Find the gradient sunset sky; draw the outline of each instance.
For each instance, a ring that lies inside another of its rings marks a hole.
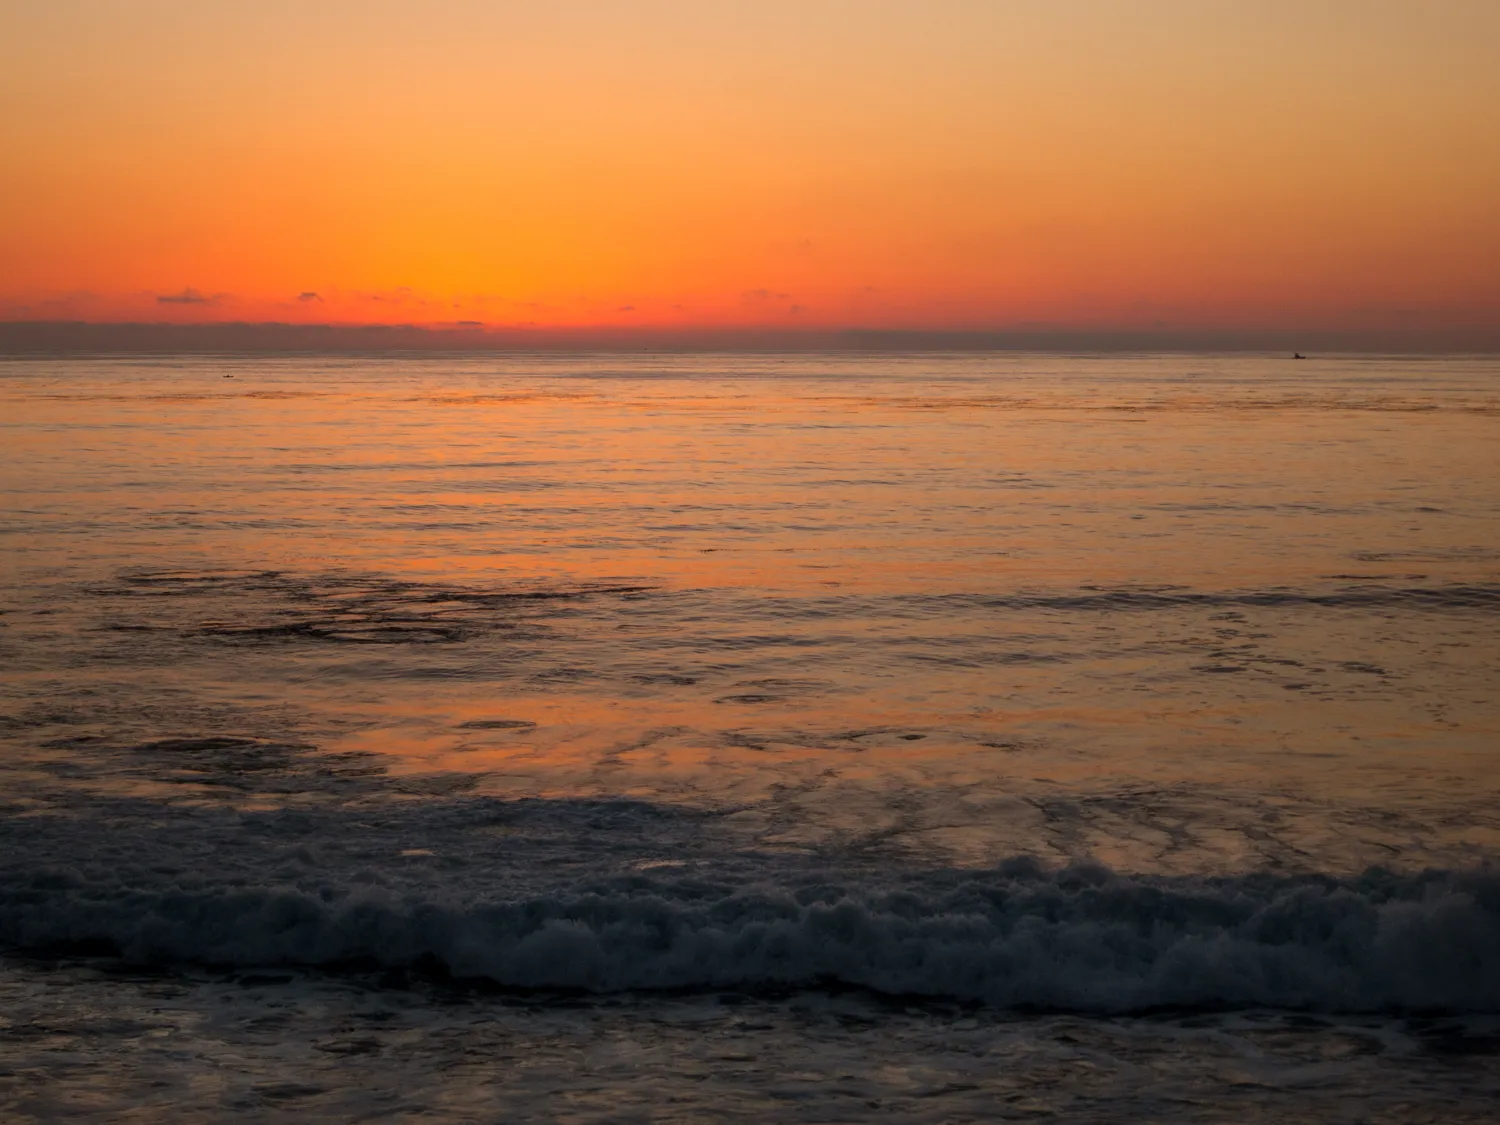
[[[998,328],[1035,323],[1106,326],[1494,326],[1500,323],[1500,10],[1498,0],[645,0],[620,2],[8,0],[0,5],[0,320],[409,322],[430,324]]]

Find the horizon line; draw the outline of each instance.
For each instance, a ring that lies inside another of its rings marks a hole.
[[[352,352],[659,351],[871,351],[894,352],[962,351],[1191,351],[1487,354],[1500,353],[1500,324],[1462,327],[1395,327],[1283,326],[1194,328],[1040,324],[977,328],[867,327],[808,327],[713,325],[686,327],[590,325],[558,326],[490,325],[478,322],[416,323],[317,323],[231,320],[198,322],[49,320],[0,320],[0,356],[139,354]]]

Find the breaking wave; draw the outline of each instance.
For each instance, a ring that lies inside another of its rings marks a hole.
[[[1376,870],[1352,879],[1252,877],[1189,880],[1122,876],[1094,866],[1048,873],[1028,859],[990,870],[917,872],[876,885],[864,879],[775,883],[634,875],[576,883],[571,889],[489,899],[342,885],[179,885],[140,890],[59,868],[11,875],[0,889],[0,941],[13,950],[103,947],[134,962],[333,967],[357,962],[387,967],[427,966],[506,987],[589,991],[764,989],[847,985],[895,995],[949,998],[996,1007],[1115,1013],[1164,1008],[1274,1007],[1334,1011],[1500,1012],[1500,878],[1488,872],[1400,876]]]

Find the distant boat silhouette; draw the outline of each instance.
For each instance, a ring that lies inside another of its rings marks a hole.
[[[1294,352],[1293,359],[1297,360],[1301,360],[1307,358],[1299,352]]]

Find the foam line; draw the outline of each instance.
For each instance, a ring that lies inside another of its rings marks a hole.
[[[839,983],[890,993],[952,998],[997,1006],[1107,1013],[1159,1008],[1267,1006],[1341,1011],[1500,1012],[1500,878],[1486,873],[1397,876],[1375,871],[1353,880],[1252,877],[1198,881],[1128,878],[1094,868],[1049,874],[1022,860],[985,873],[933,872],[879,885],[849,882],[819,886],[619,877],[522,897],[399,894],[350,883],[313,891],[285,884],[180,886],[142,890],[65,870],[37,871],[23,882],[14,872],[0,891],[0,941],[11,948],[38,950],[85,942],[108,943],[133,962],[327,966],[359,959],[396,967],[434,958],[454,974],[517,987],[562,987],[594,991],[792,987]]]

